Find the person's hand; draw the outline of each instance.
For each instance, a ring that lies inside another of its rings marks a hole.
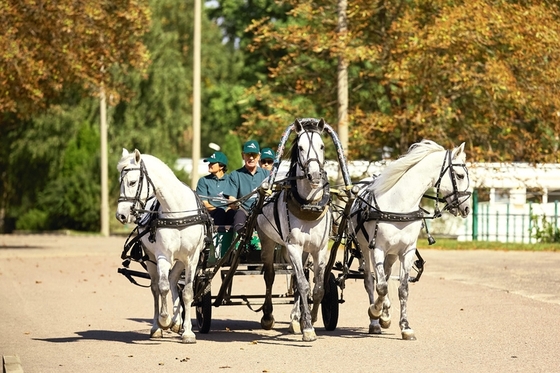
[[[237,200],[230,200],[230,203],[228,204],[229,208],[235,210],[239,209],[240,205],[240,202]]]

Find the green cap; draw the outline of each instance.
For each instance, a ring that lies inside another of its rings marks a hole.
[[[243,149],[243,153],[260,153],[260,148],[259,143],[255,140],[250,140],[246,142],[245,142],[242,149]]]
[[[228,164],[228,160],[224,153],[218,151],[214,153],[209,157],[204,159],[204,162],[215,163],[219,163],[227,166]]]
[[[263,148],[261,152],[261,159],[270,159],[274,160],[276,154],[275,153],[271,148]]]

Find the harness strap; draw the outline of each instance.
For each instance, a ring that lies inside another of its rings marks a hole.
[[[279,211],[279,197],[278,199],[279,194],[278,194],[275,199],[274,202],[274,207],[273,211],[274,221],[281,239],[283,239],[283,235],[281,226],[280,222]]]

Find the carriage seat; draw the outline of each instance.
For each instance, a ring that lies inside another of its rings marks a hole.
[[[228,252],[234,239],[235,231],[231,225],[214,225],[213,240],[213,245],[210,249],[209,264],[212,264],[226,255]],[[249,254],[250,260],[260,262],[260,241],[255,230],[253,232],[249,246]]]

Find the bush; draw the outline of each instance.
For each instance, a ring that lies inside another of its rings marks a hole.
[[[37,209],[32,209],[25,213],[17,220],[16,225],[16,229],[18,230],[41,231],[47,229],[49,216],[47,212]]]

